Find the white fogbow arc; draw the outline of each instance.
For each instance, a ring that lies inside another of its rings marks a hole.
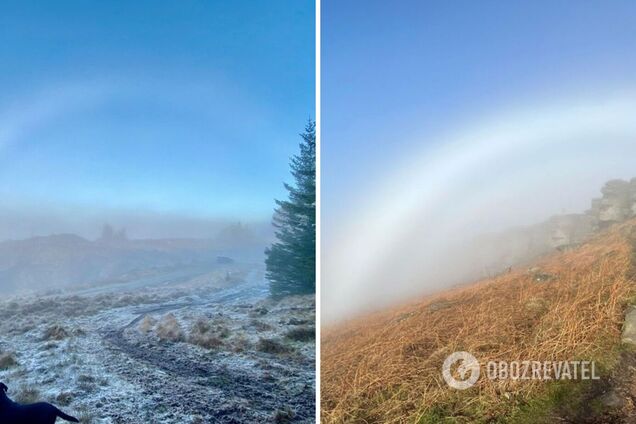
[[[400,164],[362,195],[358,205],[339,220],[336,227],[323,229],[330,234],[331,243],[322,248],[322,308],[324,321],[342,318],[356,312],[423,292],[434,285],[426,276],[427,259],[440,245],[439,241],[471,227],[471,223],[488,214],[497,216],[496,203],[503,200],[515,208],[514,192],[524,187],[528,189],[525,193],[536,196],[532,188],[544,187],[547,181],[559,182],[561,177],[570,184],[577,179],[599,182],[608,178],[636,176],[636,93],[624,93],[600,99],[576,99],[497,114],[478,125],[467,126],[452,134],[438,139],[434,148],[426,147],[420,152],[409,152],[409,159]],[[549,195],[558,203],[559,196],[569,196],[558,191]],[[596,185],[582,190],[586,196],[600,187]],[[526,199],[520,198],[518,204],[521,212],[525,204]]]

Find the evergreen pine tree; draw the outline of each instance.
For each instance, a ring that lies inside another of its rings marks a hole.
[[[294,185],[285,184],[288,194],[288,200],[276,200],[277,207],[273,219],[273,224],[276,229],[276,241],[265,251],[266,257],[266,276],[270,282],[270,291],[272,296],[281,297],[293,294],[306,294],[315,292],[316,191],[315,183],[316,179],[316,156],[315,123],[310,120],[305,128],[305,132],[301,134],[300,153],[293,157],[290,163],[291,173],[294,179]]]

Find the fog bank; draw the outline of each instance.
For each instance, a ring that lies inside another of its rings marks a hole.
[[[104,224],[109,224],[117,228],[125,229],[129,238],[136,239],[197,238],[214,238],[221,231],[230,225],[240,222],[248,227],[259,237],[269,238],[273,231],[269,219],[249,220],[238,218],[212,218],[146,211],[89,210],[72,207],[62,207],[48,206],[38,209],[34,206],[26,207],[6,207],[0,208],[0,242],[6,240],[18,240],[38,236],[47,236],[53,234],[75,234],[93,241],[100,236]]]
[[[586,99],[576,98],[545,104],[539,103],[476,118],[473,122],[459,126],[431,144],[437,148],[405,152],[403,162],[387,164],[372,177],[363,191],[351,203],[356,207],[325,218],[322,253],[322,295],[323,321],[330,322],[369,310],[377,309],[462,282],[483,248],[475,239],[482,234],[496,233],[513,226],[536,224],[556,214],[586,211],[606,181],[616,178],[630,179],[636,175],[636,119],[636,94],[623,90],[619,95]]]

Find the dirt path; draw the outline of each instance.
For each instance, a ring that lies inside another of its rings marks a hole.
[[[147,344],[126,336],[126,331],[136,325],[148,314],[162,314],[188,308],[209,308],[220,309],[234,302],[254,302],[263,298],[266,292],[261,284],[247,283],[213,293],[204,299],[173,303],[139,309],[135,318],[123,327],[103,330],[101,334],[109,356],[107,362],[114,372],[133,382],[152,398],[169,399],[165,407],[177,414],[187,414],[201,417],[206,422],[234,423],[271,421],[276,411],[288,407],[296,411],[295,421],[312,421],[314,407],[314,394],[312,384],[307,384],[299,390],[292,390],[284,383],[293,377],[293,369],[277,363],[277,359],[264,354],[247,360],[253,361],[253,370],[246,371],[240,367],[228,367],[228,353],[214,352],[203,352],[183,343],[169,343]],[[314,363],[297,363],[295,367],[312,368]]]

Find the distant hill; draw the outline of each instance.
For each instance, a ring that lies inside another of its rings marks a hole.
[[[242,228],[232,228],[229,235],[225,232],[215,239],[160,239],[128,240],[123,232],[91,241],[73,234],[61,234],[0,242],[0,289],[6,292],[60,288],[80,284],[88,284],[115,279],[127,273],[143,271],[148,269],[205,263],[217,263],[219,256],[246,261],[261,261],[267,241],[250,234],[249,230]]]

